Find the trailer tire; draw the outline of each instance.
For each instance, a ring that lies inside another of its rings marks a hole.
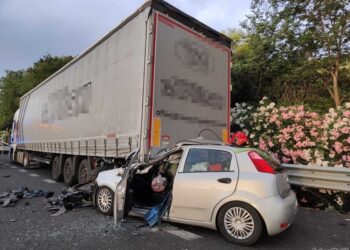
[[[75,182],[75,176],[73,166],[73,161],[72,157],[67,157],[69,158],[66,158],[63,168],[63,176],[65,185],[68,187],[72,186]]]
[[[58,181],[60,181],[62,178],[62,171],[60,161],[60,156],[55,156],[53,160],[51,165],[53,166],[51,166],[52,170],[51,168],[52,176],[53,180]]]
[[[26,152],[24,152],[23,161],[23,167],[25,168],[29,168],[30,166],[30,153]]]
[[[88,169],[89,165],[88,166],[88,161],[89,160],[86,159],[82,160],[79,166],[78,171],[78,184],[84,184],[88,182],[89,181],[89,177],[88,173],[89,173]]]
[[[15,160],[14,150],[12,149],[11,148],[9,156],[10,160],[11,163],[14,164],[16,163]]]

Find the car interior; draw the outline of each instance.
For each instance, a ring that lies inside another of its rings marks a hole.
[[[137,208],[148,209],[161,203],[172,189],[174,180],[180,161],[183,151],[178,151],[164,158],[149,165],[145,164],[140,165],[135,169],[133,169],[128,181],[129,182],[127,190],[128,190],[128,198],[125,202],[125,207],[128,212],[133,208]]]

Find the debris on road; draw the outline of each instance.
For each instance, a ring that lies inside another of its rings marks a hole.
[[[64,189],[59,196],[47,199],[50,204],[47,208],[48,211],[52,212],[51,216],[58,216],[64,214],[66,211],[74,209],[83,207],[92,206],[92,198],[94,183],[89,183],[82,185],[76,185],[76,186]]]
[[[54,193],[50,191],[36,190],[31,190],[27,187],[21,187],[21,188],[5,192],[1,192],[0,195],[0,204],[4,207],[11,207],[15,206],[18,200],[21,199],[27,199],[35,197],[43,197],[47,198],[52,197]]]
[[[8,178],[12,175],[3,175],[2,178]]]

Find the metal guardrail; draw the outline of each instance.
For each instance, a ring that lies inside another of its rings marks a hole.
[[[350,169],[342,168],[331,167],[317,166],[306,165],[286,164],[282,164],[286,168],[290,183],[295,185],[302,186],[317,188],[328,189],[338,191],[343,191],[350,192]]]

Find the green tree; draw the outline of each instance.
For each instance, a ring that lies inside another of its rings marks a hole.
[[[272,74],[272,80],[276,86],[271,86],[275,89],[282,89],[291,95],[299,93],[301,97],[312,96],[319,92],[315,97],[319,96],[324,97],[324,93],[328,93],[337,107],[348,97],[345,91],[350,83],[346,73],[350,49],[350,0],[252,0],[252,13],[243,26],[249,33],[253,42],[258,41],[257,48],[263,44],[268,44],[266,58],[260,58],[266,61],[269,68],[267,72]],[[315,91],[315,89],[322,89],[322,91]],[[279,69],[273,68],[277,66]]]
[[[20,87],[23,81],[23,77],[24,71],[20,70],[21,71],[6,71],[6,76],[0,79],[0,129],[3,129],[11,127],[12,120],[14,112],[17,110],[19,103],[19,97],[21,96]]]
[[[71,56],[64,56],[60,57],[48,55],[45,55],[36,62],[32,66],[25,70],[13,71],[7,70],[5,76],[0,79],[0,129],[10,128],[12,121],[14,113],[19,107],[19,103],[20,97],[33,88],[61,68],[66,64],[74,58]]]

